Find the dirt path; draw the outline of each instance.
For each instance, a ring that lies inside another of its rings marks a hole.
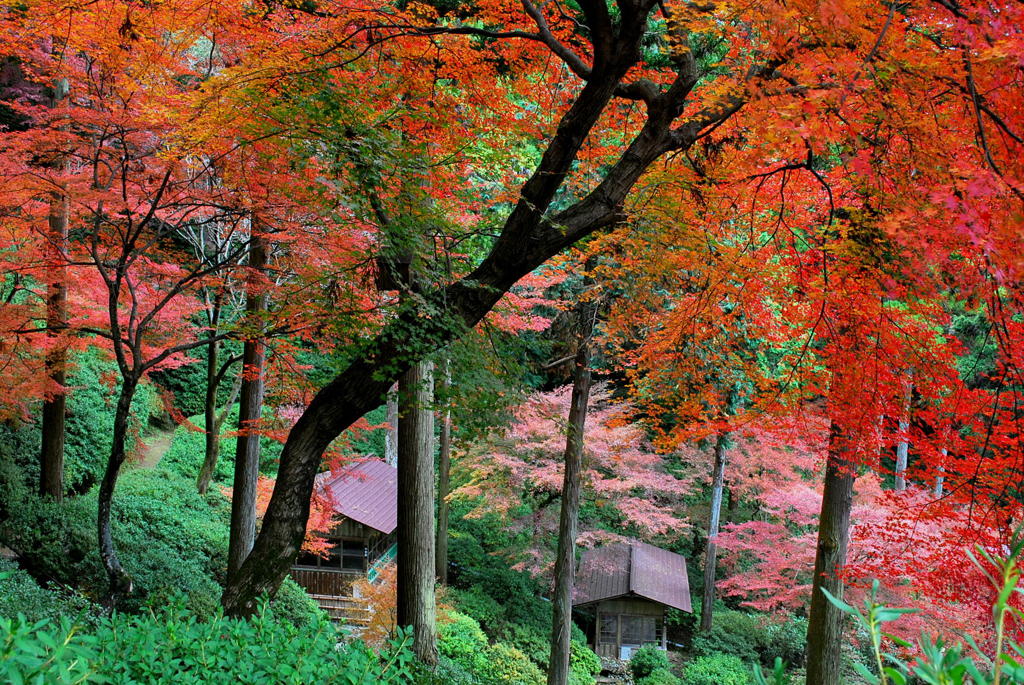
[[[145,442],[145,446],[142,452],[142,458],[138,463],[137,468],[151,469],[155,467],[167,452],[173,440],[175,430],[163,430],[149,437]]]

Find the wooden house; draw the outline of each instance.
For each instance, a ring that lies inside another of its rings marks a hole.
[[[591,645],[599,656],[624,660],[629,658],[634,650],[645,645],[654,645],[663,649],[667,647],[665,616],[669,607],[688,612],[692,611],[685,560],[682,556],[645,543],[634,542],[613,544],[584,551],[581,558],[573,604],[575,610],[584,612],[592,617],[590,635]]]
[[[397,470],[380,459],[371,458],[349,465],[337,472],[318,474],[316,486],[332,501],[337,523],[327,536],[332,548],[326,557],[302,552],[290,572],[296,582],[318,600],[333,597],[350,597],[352,583],[357,579],[367,577],[372,581],[379,568],[394,558],[396,552],[397,502]]]

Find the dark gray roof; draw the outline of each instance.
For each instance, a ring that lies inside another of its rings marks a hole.
[[[380,459],[370,458],[346,466],[334,472],[318,474],[318,484],[328,490],[335,510],[338,514],[386,534],[393,532],[397,525],[397,470]]]
[[[613,544],[584,551],[576,578],[574,605],[579,606],[617,597],[638,596],[688,612],[692,611],[685,558],[672,552],[644,543],[634,542]]]

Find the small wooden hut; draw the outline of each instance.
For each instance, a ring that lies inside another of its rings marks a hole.
[[[582,555],[575,586],[574,609],[594,614],[591,645],[599,656],[624,660],[629,658],[634,650],[645,645],[654,645],[663,649],[667,647],[665,616],[669,607],[692,612],[685,557],[645,543],[634,542],[613,544],[585,551]]]
[[[397,470],[380,459],[370,458],[350,465],[337,472],[319,474],[316,484],[333,503],[337,523],[328,536],[332,548],[326,557],[303,552],[299,556],[291,572],[292,577],[311,595],[322,597],[342,597],[351,595],[351,586],[354,580],[367,576],[372,581],[379,568],[395,557],[396,549],[395,531],[397,524]]]

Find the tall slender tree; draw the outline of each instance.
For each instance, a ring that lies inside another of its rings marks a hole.
[[[262,336],[262,316],[267,309],[268,296],[265,291],[263,270],[267,267],[269,247],[266,237],[259,233],[259,223],[253,220],[251,228],[245,313],[251,330],[244,343],[242,358],[242,373],[232,495],[231,521],[228,554],[228,574],[236,572],[252,547],[256,532],[256,502],[260,452],[260,424],[264,396],[265,346]]]
[[[43,401],[41,415],[40,492],[60,501],[64,493],[63,473],[65,444],[67,347],[62,335],[68,328],[67,293],[68,281],[68,246],[70,211],[70,198],[63,184],[52,193],[47,221],[48,227],[48,251],[49,273],[46,303],[46,329],[50,340],[45,362],[46,373],[51,386]],[[59,79],[52,88],[51,107],[57,107],[66,98],[68,85],[67,79]],[[66,161],[60,157],[52,163],[59,169],[66,165]]]
[[[716,439],[714,449],[714,461],[712,481],[712,495],[707,544],[704,562],[704,587],[702,599],[702,609],[700,629],[703,633],[712,629],[717,557],[717,543],[722,505],[725,472],[727,457],[728,433],[720,432]]]
[[[598,309],[598,301],[593,292],[593,282],[589,275],[584,280],[584,290],[577,308],[577,349],[574,359],[572,392],[566,430],[566,439],[563,460],[564,466],[557,548],[554,570],[554,584],[552,596],[552,627],[547,685],[565,685],[569,682],[573,592],[576,567],[576,541],[578,529],[583,466],[585,425],[592,381],[591,360],[591,346]]]
[[[435,550],[436,560],[436,576],[441,585],[447,585],[449,517],[450,505],[448,499],[450,492],[450,463],[452,440],[452,424],[450,391],[451,387],[451,369],[450,358],[446,353],[443,358],[438,395],[442,403],[439,409],[440,417],[440,426],[438,438],[438,509]]]
[[[828,600],[821,590],[826,590],[841,600],[843,595],[842,567],[846,564],[850,532],[850,517],[852,508],[855,464],[846,457],[849,446],[844,438],[841,427],[834,423],[831,428],[816,551],[807,637],[807,685],[832,685],[841,682],[841,651],[845,614]]]

